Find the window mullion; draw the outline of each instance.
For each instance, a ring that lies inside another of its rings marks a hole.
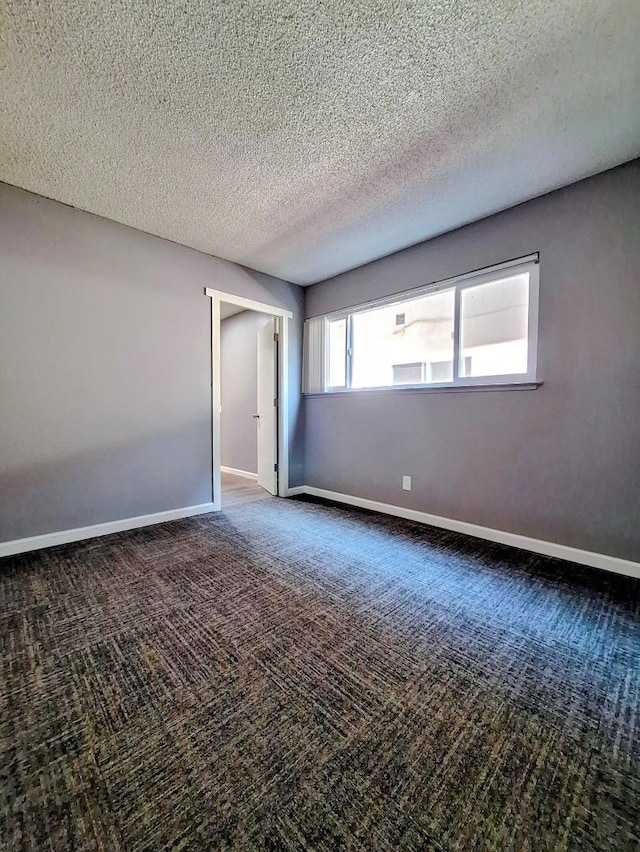
[[[353,317],[350,313],[347,317],[346,328],[346,339],[345,354],[346,362],[345,383],[347,388],[352,388],[353,358]]]
[[[460,327],[461,299],[460,286],[455,286],[454,303],[453,343],[453,384],[458,383],[459,379],[460,359]]]

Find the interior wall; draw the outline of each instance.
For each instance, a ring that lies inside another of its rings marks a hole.
[[[225,466],[257,474],[257,428],[254,416],[257,410],[257,332],[272,318],[254,311],[244,311],[221,321],[221,463]]]
[[[310,397],[306,401],[306,484],[632,560],[640,560],[640,288],[640,161],[636,161],[308,288],[306,309],[310,317],[540,251],[539,377],[545,382],[538,390],[501,390],[461,392],[370,392]],[[413,476],[413,491],[401,490],[402,474]]]
[[[301,288],[0,183],[0,542],[210,502],[212,498],[211,343],[211,304],[203,289],[211,287],[292,310],[290,360],[290,484],[303,483],[303,437],[299,408],[301,332],[304,294]]]

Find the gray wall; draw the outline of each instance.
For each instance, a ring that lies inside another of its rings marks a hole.
[[[221,459],[223,465],[257,474],[257,429],[254,417],[257,407],[257,332],[270,319],[266,315],[250,311],[245,311],[221,321]]]
[[[448,393],[369,393],[306,399],[306,484],[633,560],[640,557],[640,160],[621,167],[311,287],[307,291],[307,316],[312,316],[535,252],[540,251],[539,373],[545,384],[537,390]],[[401,491],[401,474],[413,475],[413,492]]]
[[[210,302],[203,294],[205,285],[293,309],[291,357],[291,484],[303,482],[303,436],[299,414],[300,336],[304,294],[300,288],[0,183],[0,542],[211,501],[211,415]]]

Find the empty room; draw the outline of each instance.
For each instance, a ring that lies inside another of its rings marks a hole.
[[[287,0],[165,3],[7,0],[0,9],[0,850],[519,850],[637,850],[640,844],[640,9],[637,0],[292,2]]]

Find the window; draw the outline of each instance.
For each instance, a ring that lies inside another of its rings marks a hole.
[[[307,360],[307,370],[316,370],[315,381],[307,375],[305,392],[339,391],[407,387],[450,387],[476,385],[535,383],[536,379],[538,256],[534,255],[384,300],[308,321],[307,336],[312,332],[324,340],[323,356]]]

